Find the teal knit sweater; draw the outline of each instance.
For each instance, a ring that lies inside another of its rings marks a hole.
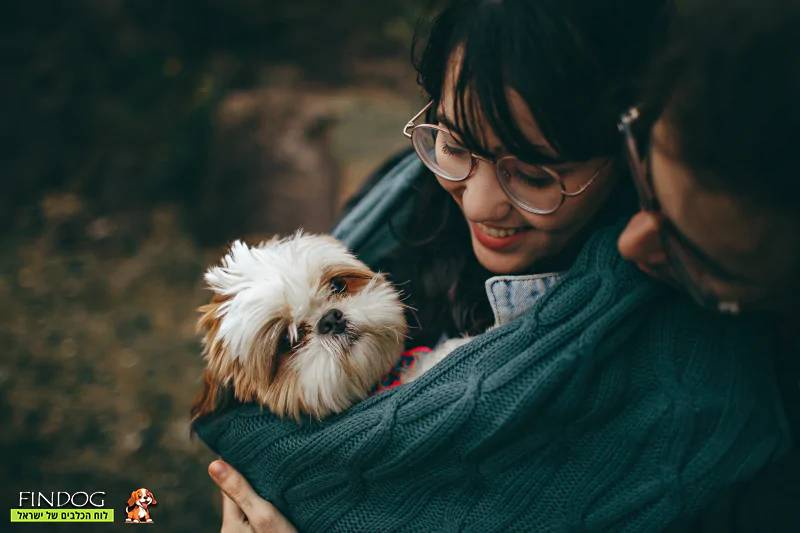
[[[716,316],[695,306],[688,299],[648,279],[616,253],[617,227],[600,231],[587,243],[570,271],[523,316],[462,346],[416,382],[372,396],[344,413],[318,422],[282,421],[254,405],[244,405],[195,423],[195,430],[208,445],[247,477],[258,493],[275,504],[301,532],[566,531],[655,532],[682,527],[728,485],[747,478],[787,448],[789,437],[768,356],[774,348],[772,330],[752,318]]]

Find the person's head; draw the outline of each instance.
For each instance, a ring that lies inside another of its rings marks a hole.
[[[416,149],[438,179],[438,185],[454,199],[467,223],[472,248],[480,264],[494,274],[519,274],[563,254],[579,237],[613,194],[625,162],[621,161],[615,121],[625,102],[627,84],[645,62],[649,42],[654,35],[663,2],[635,0],[600,2],[588,0],[464,0],[453,2],[435,21],[416,62],[420,81],[432,104],[409,131]],[[438,127],[418,127],[424,122]]]
[[[635,193],[629,179],[619,179],[626,169],[616,129],[616,119],[631,99],[629,80],[639,74],[661,32],[665,0],[456,0],[443,10],[424,34],[415,39],[414,56],[419,80],[431,105],[407,130],[420,156],[441,164],[423,177],[415,219],[402,237],[407,244],[402,260],[413,273],[406,278],[422,330],[434,335],[443,329],[453,333],[474,333],[491,324],[492,316],[482,283],[491,275],[567,269],[590,232],[636,209]],[[438,134],[419,135],[420,123],[439,127]],[[478,156],[470,169],[470,152]]]
[[[800,178],[795,153],[795,131],[800,123],[800,55],[800,5],[775,0],[749,1],[734,0],[712,0],[677,21],[669,46],[655,65],[639,114],[629,129],[629,139],[638,144],[640,179],[653,198],[648,210],[635,216],[619,240],[620,252],[648,269],[672,275],[703,304],[734,312],[740,308],[776,308],[795,301],[800,292]]]

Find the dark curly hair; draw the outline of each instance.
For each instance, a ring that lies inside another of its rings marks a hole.
[[[584,161],[597,157],[615,157],[621,152],[616,123],[618,116],[631,102],[634,83],[665,25],[667,0],[617,0],[601,2],[594,0],[456,0],[440,13],[428,30],[418,30],[412,54],[420,85],[434,102],[434,111],[444,90],[446,69],[456,50],[460,50],[462,62],[455,90],[457,132],[473,152],[487,154],[479,132],[488,125],[510,153],[533,162],[551,161],[527,140],[518,127],[506,98],[506,88],[513,87],[525,100],[543,133],[561,160]],[[384,266],[409,297],[409,304],[417,310],[409,322],[414,327],[410,344],[435,344],[442,332],[450,336],[481,333],[494,321],[483,284],[492,274],[479,264],[472,249],[468,226],[456,203],[427,170],[419,182],[416,215],[411,224],[396,234],[405,244]],[[569,268],[578,250],[593,231],[637,208],[631,181],[623,178],[606,206],[560,256],[533,266],[534,271]]]

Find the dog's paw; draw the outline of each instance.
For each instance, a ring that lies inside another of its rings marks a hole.
[[[459,337],[446,340],[429,353],[420,356],[413,368],[402,377],[402,383],[408,383],[414,381],[448,356],[452,351],[461,346],[470,342],[474,338],[470,337]]]
[[[447,356],[451,352],[455,350],[455,349],[468,343],[474,338],[471,337],[460,337],[456,338],[452,338],[447,340],[442,343],[434,350],[436,359],[440,360]]]

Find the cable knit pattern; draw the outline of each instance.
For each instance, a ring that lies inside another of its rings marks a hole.
[[[301,532],[377,532],[468,531],[477,533],[525,531],[562,532],[655,532],[680,526],[725,487],[752,474],[788,447],[788,433],[770,366],[771,330],[751,318],[714,316],[644,276],[615,252],[619,227],[599,231],[584,248],[574,266],[521,317],[462,346],[419,380],[372,397],[339,416],[300,425],[280,420],[254,405],[240,406],[195,425],[199,436],[249,479],[258,493],[275,504]]]

